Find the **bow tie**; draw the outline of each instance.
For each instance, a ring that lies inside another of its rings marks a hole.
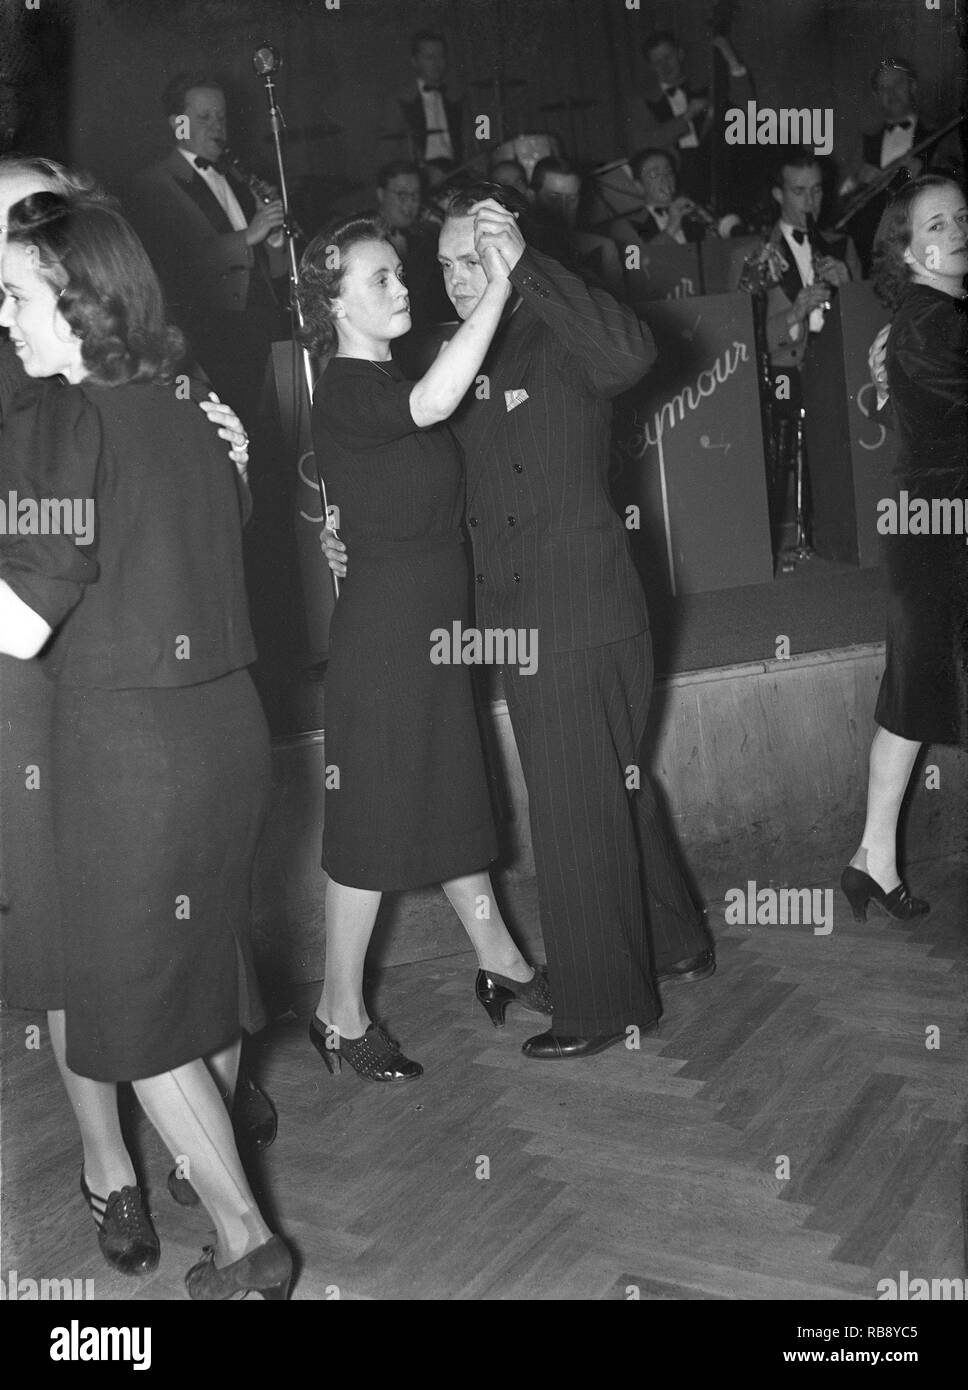
[[[885,122],[885,131],[889,133],[897,129],[907,130],[912,128],[914,123],[914,118],[907,118],[907,119],[895,122]]]
[[[803,245],[806,241],[807,235],[805,231],[801,229],[792,229],[791,234],[793,238],[799,245]]]
[[[195,156],[194,161],[195,167],[201,171],[214,167],[214,163],[200,156]]]
[[[657,213],[664,216],[668,214],[669,210],[669,205],[656,205],[652,207],[653,214]]]
[[[445,88],[441,85],[423,84],[422,91],[425,93],[437,92],[442,93]]]
[[[668,87],[664,86],[662,88],[663,95],[670,97],[683,90],[682,84],[676,84],[678,85]]]

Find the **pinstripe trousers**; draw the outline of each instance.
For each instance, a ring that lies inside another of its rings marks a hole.
[[[588,1036],[619,1033],[632,1023],[644,1028],[659,1018],[661,1007],[654,979],[654,965],[665,966],[698,954],[710,944],[677,862],[675,850],[661,824],[655,794],[641,758],[653,678],[651,643],[646,633],[599,647],[541,656],[536,673],[522,676],[516,668],[505,668],[504,683],[510,718],[527,786],[542,928],[555,1007],[552,1026],[555,1033]],[[627,769],[639,766],[641,789],[627,788]]]

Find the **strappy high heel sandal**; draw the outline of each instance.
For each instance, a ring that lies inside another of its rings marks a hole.
[[[930,913],[930,904],[925,900],[912,897],[903,882],[888,893],[868,874],[849,865],[842,873],[841,886],[850,903],[855,921],[863,922],[867,921],[867,906],[870,901],[876,903],[890,916],[897,920],[906,921]]]

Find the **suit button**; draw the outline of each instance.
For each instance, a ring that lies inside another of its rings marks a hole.
[[[516,517],[512,515],[508,515],[507,520],[508,527],[516,525]]]
[[[523,472],[523,466],[516,462],[513,466],[515,472],[519,474]]]
[[[478,518],[474,517],[469,517],[468,520],[470,526],[475,527],[479,524]]]
[[[519,573],[515,572],[513,575],[513,579],[515,583],[520,583],[521,577]]]
[[[475,576],[476,583],[480,584],[484,582],[484,575],[481,573],[477,573]]]

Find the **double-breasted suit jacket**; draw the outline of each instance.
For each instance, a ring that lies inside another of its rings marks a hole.
[[[537,628],[542,651],[565,651],[605,644],[643,631],[649,626],[644,596],[629,553],[624,527],[610,500],[607,485],[612,398],[636,383],[655,359],[655,346],[648,328],[604,292],[589,290],[579,276],[529,247],[510,276],[521,302],[504,327],[482,369],[487,381],[454,424],[466,456],[467,521],[473,552],[478,621],[483,626]]]
[[[478,627],[533,630],[530,649],[538,668],[531,673],[508,663],[503,687],[528,790],[542,928],[554,1001],[553,1031],[567,1036],[615,1035],[631,1025],[646,1027],[659,1016],[652,961],[661,967],[694,956],[707,944],[673,849],[663,830],[645,767],[639,768],[642,788],[628,770],[640,764],[653,679],[646,602],[607,488],[612,398],[635,384],[656,357],[651,333],[630,311],[551,259],[528,247],[511,273],[520,300],[485,359],[480,380],[454,424],[465,451],[468,531],[472,545]]]

